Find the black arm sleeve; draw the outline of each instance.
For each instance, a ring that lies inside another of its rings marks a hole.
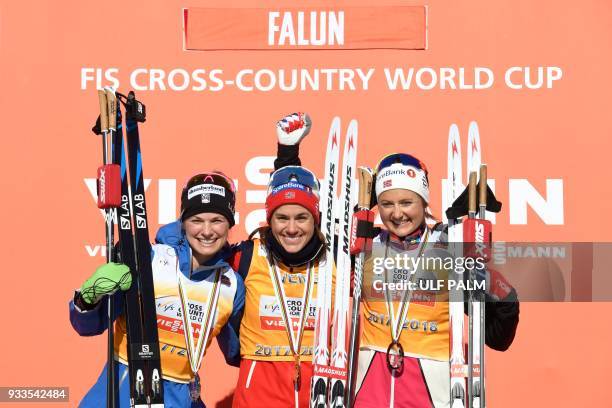
[[[274,162],[274,169],[277,170],[283,167],[288,166],[301,166],[301,161],[299,157],[299,144],[293,145],[287,145],[277,144],[277,157]]]
[[[485,341],[488,346],[494,350],[503,351],[507,350],[513,342],[516,332],[519,320],[519,303],[516,291],[512,289],[508,296],[502,300],[498,301],[493,301],[489,298],[487,299],[485,313],[485,322],[486,326],[485,333]]]

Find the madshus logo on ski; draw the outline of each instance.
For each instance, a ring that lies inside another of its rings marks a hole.
[[[349,367],[347,360],[346,343],[348,310],[349,306],[350,268],[351,263],[349,249],[352,214],[351,192],[355,190],[353,175],[356,167],[357,129],[357,120],[351,120],[346,133],[342,161],[339,160],[339,151],[338,140],[341,135],[341,118],[335,117],[330,128],[325,159],[323,188],[325,200],[321,200],[322,224],[326,238],[326,259],[336,259],[336,276],[334,297],[332,300],[332,289],[333,262],[326,262],[319,270],[317,294],[317,304],[322,305],[316,310],[313,367],[313,375],[311,381],[310,408],[334,408],[345,407],[347,400],[345,394]],[[337,208],[340,212],[338,225],[335,218]],[[338,178],[337,166],[342,170],[342,176]],[[334,231],[338,232],[337,245]],[[333,326],[333,332],[329,332],[329,326]],[[333,251],[337,251],[335,258]]]

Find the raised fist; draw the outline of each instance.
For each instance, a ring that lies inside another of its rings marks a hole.
[[[276,127],[278,143],[284,145],[294,145],[299,144],[302,139],[310,132],[312,122],[308,114],[300,112],[297,112],[286,116],[278,122]]]

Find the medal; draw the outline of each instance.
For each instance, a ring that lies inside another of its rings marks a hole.
[[[201,385],[199,375],[196,373],[194,377],[189,383],[189,388],[191,400],[195,402],[196,401],[200,398],[201,392]]]
[[[403,358],[404,360],[404,351],[402,345],[397,341],[392,341],[389,345],[387,350],[386,357],[387,365],[390,371],[396,371],[394,370],[402,371],[404,363]]]
[[[403,369],[404,350],[399,340],[404,323],[406,320],[411,300],[412,294],[412,290],[406,290],[401,299],[397,316],[393,304],[393,298],[386,287],[384,292],[386,305],[390,320],[390,325],[392,341],[389,345],[387,350],[386,357],[387,366],[391,372],[400,371]],[[417,258],[421,257],[425,248],[428,236],[428,229],[425,229],[419,246]],[[413,282],[417,275],[416,270],[411,273],[408,281]],[[389,242],[387,237],[385,253],[385,258],[388,257]],[[385,267],[385,278],[388,282],[388,271]],[[392,283],[395,279],[391,279]]]
[[[295,354],[294,373],[294,383],[295,389],[299,389],[300,388],[301,376],[300,361],[299,354]]]

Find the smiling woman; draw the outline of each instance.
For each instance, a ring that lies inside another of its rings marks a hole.
[[[203,264],[221,249],[226,243],[229,230],[229,222],[222,215],[211,213],[205,213],[192,216],[186,219],[183,223],[186,237],[192,250],[193,261],[198,264]]]
[[[192,176],[182,190],[180,219],[161,228],[156,237],[156,244],[151,247],[158,330],[165,402],[166,406],[203,407],[198,374],[205,351],[216,336],[229,364],[238,364],[237,331],[244,302],[244,282],[226,262],[230,249],[227,243],[229,230],[234,224],[235,189],[231,180],[219,171]],[[121,264],[106,264],[99,268],[75,295],[70,304],[70,316],[73,327],[81,336],[98,335],[108,328],[108,320],[104,317],[109,297],[115,303],[118,316],[115,325],[115,357],[120,379],[118,407],[130,407],[130,384],[125,378],[128,371],[127,329],[124,312],[124,295],[115,292],[119,288],[123,291],[129,290],[131,279],[129,268]],[[80,403],[81,408],[106,406],[106,367],[98,380]]]
[[[182,192],[181,201],[181,219],[186,238],[192,251],[192,267],[196,268],[209,260],[227,244],[229,230],[234,224],[235,190],[233,183],[228,177],[219,172],[199,174],[190,178]]]
[[[286,252],[296,253],[303,249],[313,236],[319,220],[319,182],[313,173],[301,166],[286,166],[273,173],[268,186],[268,195],[266,201],[266,217],[274,237],[281,245]]]
[[[286,204],[276,210],[270,220],[270,225],[271,231],[274,237],[283,247],[289,253],[298,253],[314,235],[315,229],[314,217],[302,206],[295,204]]]
[[[258,236],[235,246],[235,254],[232,264],[245,281],[246,290],[245,307],[240,327],[240,348],[241,358],[239,377],[233,400],[233,407],[263,406],[270,408],[285,408],[289,406],[304,408],[309,406],[310,384],[313,371],[312,360],[318,284],[316,278],[319,269],[325,261],[324,240],[319,230],[319,182],[312,172],[299,165],[298,148],[300,141],[310,130],[310,121],[307,115],[298,113],[287,116],[277,124],[277,133],[279,144],[278,156],[275,165],[276,171],[271,175],[265,204],[267,225],[257,230]]]
[[[358,362],[356,392],[354,407],[395,406],[450,407],[450,384],[449,341],[450,337],[448,292],[429,292],[412,285],[433,279],[437,282],[449,281],[444,268],[412,268],[411,278],[404,278],[404,267],[392,261],[388,267],[386,260],[401,259],[422,259],[428,245],[432,248],[447,248],[447,227],[440,222],[432,227],[427,226],[429,194],[428,170],[423,162],[410,154],[395,153],[384,157],[376,167],[375,193],[383,228],[373,240],[373,249],[366,257],[364,265],[364,286],[369,292],[362,300],[362,329]],[[484,282],[490,282],[485,291],[487,302],[485,317],[486,325],[486,344],[493,349],[503,351],[512,343],[518,322],[519,307],[516,292],[506,281],[502,275],[492,269],[483,268]],[[374,274],[383,277],[386,281],[380,285],[370,283]],[[416,294],[431,296],[425,304]],[[416,289],[413,297],[411,287]],[[507,290],[498,290],[503,285]]]

